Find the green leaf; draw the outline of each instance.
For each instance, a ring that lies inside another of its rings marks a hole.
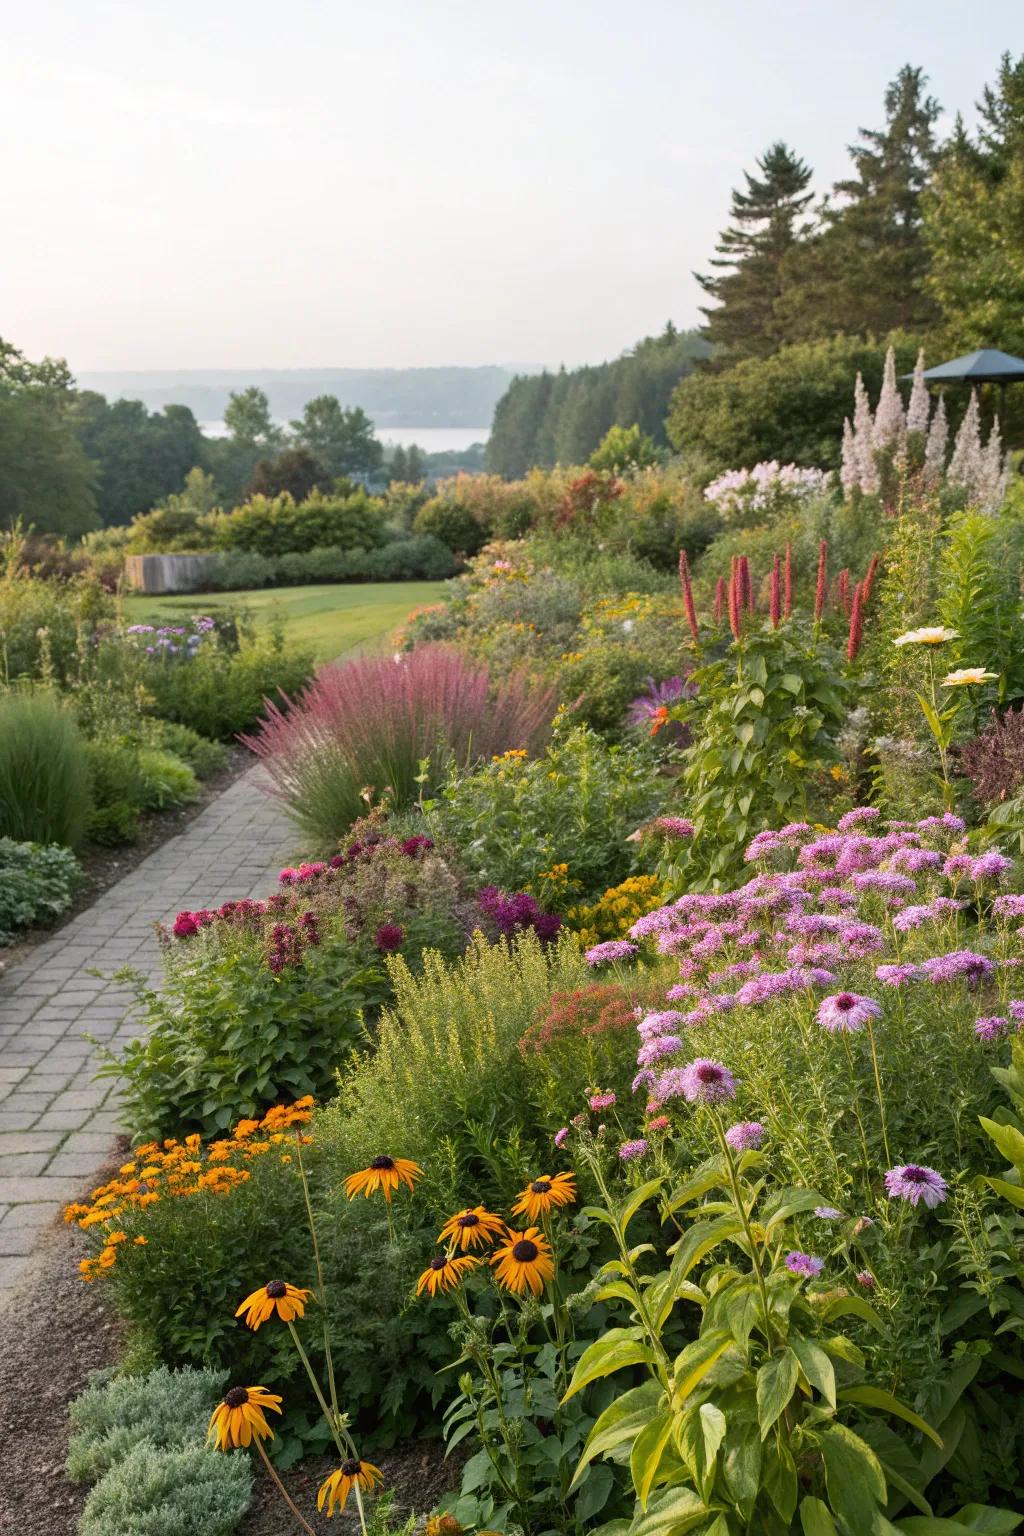
[[[799,1375],[799,1362],[792,1349],[787,1347],[768,1360],[757,1372],[757,1408],[762,1442],[788,1404],[796,1388]]]
[[[660,1177],[647,1181],[636,1189],[625,1203],[619,1214],[619,1223],[623,1234],[630,1222],[644,1203],[660,1190],[665,1181],[664,1177]]]
[[[884,1506],[887,1495],[885,1480],[876,1456],[865,1441],[842,1424],[830,1423],[818,1436],[824,1460],[826,1485],[832,1509],[856,1532],[869,1532],[874,1525],[880,1506]]]
[[[658,1491],[650,1500],[646,1511],[635,1517],[629,1528],[629,1536],[681,1536],[701,1525],[710,1512],[707,1506],[691,1488],[676,1488]]]
[[[653,1357],[650,1350],[641,1342],[642,1336],[639,1328],[614,1328],[607,1331],[586,1349],[577,1363],[568,1389],[562,1401],[566,1401],[591,1382],[627,1366],[652,1363]]]
[[[764,1467],[762,1476],[765,1489],[774,1506],[788,1527],[796,1510],[798,1495],[798,1481],[794,1459],[785,1443],[778,1439],[764,1447]]]
[[[831,1360],[825,1350],[818,1344],[812,1340],[793,1334],[790,1338],[790,1344],[800,1364],[801,1369],[809,1384],[819,1392],[833,1410],[836,1406],[836,1392],[835,1371]]]
[[[994,1191],[1019,1209],[1024,1209],[1024,1186],[1013,1185],[1003,1179],[989,1176],[983,1176],[985,1181]]]
[[[731,1333],[721,1330],[713,1330],[702,1335],[683,1350],[674,1362],[672,1394],[673,1404],[677,1407],[682,1405],[710,1368],[733,1342]]]
[[[630,1468],[634,1486],[642,1509],[646,1509],[649,1494],[671,1434],[673,1425],[673,1414],[666,1410],[658,1414],[646,1424],[634,1441],[630,1457]]]
[[[1014,1513],[1010,1511],[972,1503],[961,1508],[953,1517],[957,1521],[979,1536],[1008,1536],[1024,1522],[1024,1514]]]
[[[837,1298],[826,1305],[822,1310],[820,1315],[823,1321],[830,1322],[841,1316],[852,1315],[860,1318],[881,1331],[883,1326],[879,1314],[863,1297],[851,1296]]]
[[[677,1282],[685,1279],[696,1265],[721,1242],[739,1233],[742,1229],[738,1216],[727,1214],[710,1221],[700,1221],[693,1224],[671,1251],[673,1258],[670,1272]]]
[[[635,1437],[649,1420],[664,1395],[658,1383],[649,1381],[615,1399],[594,1423],[588,1436],[570,1488],[575,1488],[589,1463],[598,1456],[606,1454]]]
[[[740,1510],[744,1519],[749,1519],[759,1491],[762,1459],[762,1445],[757,1425],[750,1422],[736,1424],[730,1423],[720,1458],[721,1474],[727,1491]]]
[[[766,1231],[771,1231],[776,1225],[792,1216],[812,1209],[825,1203],[823,1197],[816,1191],[796,1187],[783,1190],[765,1207],[762,1220]]]
[[[837,1528],[826,1504],[816,1497],[808,1496],[801,1501],[800,1508],[801,1523],[804,1536],[838,1536]]]
[[[574,1512],[578,1521],[587,1520],[599,1514],[606,1504],[614,1486],[615,1474],[610,1466],[603,1465],[591,1468],[574,1506]],[[627,1527],[627,1522],[622,1522],[624,1531]]]
[[[700,1165],[691,1178],[670,1192],[668,1203],[665,1209],[665,1216],[672,1214],[682,1206],[700,1198],[710,1190],[726,1181],[727,1173],[723,1159],[718,1157]]]
[[[1024,1134],[1011,1125],[1001,1124],[985,1117],[979,1117],[980,1123],[1006,1159],[1020,1169],[1024,1169]]]
[[[886,1391],[872,1386],[862,1385],[843,1389],[839,1394],[839,1400],[843,1402],[852,1402],[858,1405],[877,1408],[900,1418],[925,1434],[942,1450],[943,1441],[940,1435],[920,1416],[890,1393]]]
[[[716,1406],[710,1403],[704,1403],[699,1410],[699,1418],[708,1466],[713,1465],[727,1430],[727,1421],[723,1412]]]

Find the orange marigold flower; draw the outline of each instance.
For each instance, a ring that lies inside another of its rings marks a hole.
[[[393,1194],[404,1183],[412,1192],[415,1179],[422,1176],[422,1170],[414,1161],[382,1155],[373,1159],[367,1168],[347,1177],[345,1181],[345,1191],[350,1201],[361,1193],[367,1198],[379,1190],[383,1193],[386,1201],[390,1203]]]

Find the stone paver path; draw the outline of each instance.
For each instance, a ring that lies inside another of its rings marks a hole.
[[[29,1264],[38,1234],[65,1202],[76,1197],[108,1155],[118,1128],[117,1089],[109,1080],[94,1081],[94,1052],[82,1033],[117,1046],[135,1033],[124,1017],[132,996],[127,989],[89,974],[95,968],[108,976],[127,963],[152,976],[158,968],[158,949],[152,925],[182,909],[217,905],[227,899],[266,894],[294,851],[296,836],[277,804],[260,789],[260,768],[251,768],[190,823],[84,911],[0,977],[0,1310]]]

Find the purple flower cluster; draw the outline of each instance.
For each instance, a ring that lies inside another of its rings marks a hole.
[[[527,892],[507,893],[496,886],[486,886],[479,892],[477,900],[481,912],[491,920],[500,935],[507,936],[528,930],[534,931],[541,940],[551,940],[561,927],[561,919],[557,914],[543,911],[534,897]]]
[[[612,940],[597,944],[586,951],[585,958],[587,964],[593,967],[633,957],[638,951],[638,946],[627,940]]]

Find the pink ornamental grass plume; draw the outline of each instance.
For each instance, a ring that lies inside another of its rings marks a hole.
[[[556,703],[553,689],[535,686],[516,673],[496,684],[487,669],[451,648],[429,645],[396,657],[367,657],[322,669],[295,700],[284,699],[284,708],[268,700],[264,717],[253,734],[242,738],[260,760],[273,783],[272,793],[284,801],[291,816],[319,847],[328,846],[366,809],[367,798],[377,799],[387,790],[394,805],[408,804],[416,797],[420,762],[429,760],[431,781],[437,783],[451,762],[463,767],[512,749],[534,750],[545,740]]]

